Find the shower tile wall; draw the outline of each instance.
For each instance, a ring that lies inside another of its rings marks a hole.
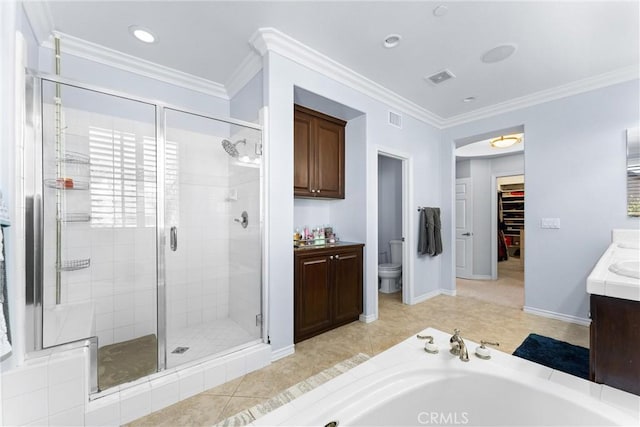
[[[178,230],[178,251],[166,250],[167,331],[170,337],[182,329],[228,317],[229,313],[229,257],[228,253],[229,229],[232,219],[229,212],[228,189],[228,157],[222,148],[219,138],[194,132],[169,128],[167,138],[168,148],[174,147],[177,159],[176,183],[168,169],[167,180],[167,209],[165,221],[167,231],[174,225]]]
[[[88,155],[96,141],[96,129],[102,135],[110,133],[115,140],[125,133],[131,138],[131,146],[136,152],[135,178],[128,183],[135,189],[135,212],[127,225],[109,223],[118,213],[98,215],[94,213],[90,222],[64,223],[62,235],[63,260],[91,258],[90,268],[62,272],[62,305],[93,303],[95,328],[101,346],[127,340],[156,332],[156,245],[155,210],[150,211],[150,207],[155,205],[155,183],[150,181],[150,175],[155,181],[155,159],[151,159],[151,165],[147,154],[147,174],[143,170],[143,151],[149,153],[149,141],[154,139],[155,132],[153,124],[124,119],[66,108],[64,116],[65,124],[65,147],[67,151],[73,151]],[[45,316],[45,346],[52,338],[47,336],[47,310],[55,306],[55,189],[44,187],[45,214],[45,255],[44,294]],[[64,191],[65,199],[64,210],[68,212],[92,212],[92,190],[82,191]],[[55,150],[53,128],[44,126],[45,178],[55,178]],[[88,170],[83,171],[67,166],[69,176],[75,173],[86,175],[77,179],[90,179]],[[54,113],[50,105],[45,105],[45,117]],[[95,167],[93,158],[91,168]]]

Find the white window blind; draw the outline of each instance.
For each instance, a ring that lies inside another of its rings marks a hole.
[[[89,133],[91,216],[93,227],[156,227],[157,186],[156,181],[157,167],[156,144],[155,138],[149,137],[139,138],[133,133],[90,126]],[[167,219],[176,225],[178,218],[178,146],[176,142],[167,141],[166,156]],[[141,143],[136,142],[141,138]]]

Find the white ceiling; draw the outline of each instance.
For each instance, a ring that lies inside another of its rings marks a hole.
[[[259,27],[273,27],[444,119],[505,103],[541,92],[623,70],[637,72],[640,53],[640,14],[638,1],[568,1],[507,2],[461,1],[380,1],[374,2],[352,1],[331,2],[317,1],[279,2],[161,1],[51,1],[48,6],[55,30],[131,55],[216,82],[225,84],[252,51],[248,41]],[[482,63],[480,57],[491,48],[504,43],[517,44],[517,52],[505,61],[489,64]],[[152,29],[159,41],[147,46],[129,36],[128,27],[134,24]],[[452,71],[456,78],[435,87],[423,78],[444,69]],[[403,40],[395,50],[382,47],[383,37],[391,33],[401,34]],[[449,12],[440,18],[432,12],[437,5],[445,5]],[[462,99],[475,96],[476,102],[464,103]]]

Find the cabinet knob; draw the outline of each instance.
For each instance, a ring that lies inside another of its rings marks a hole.
[[[335,255],[335,259],[339,259],[339,255]]]
[[[317,193],[320,193],[320,190],[316,190]]]
[[[311,189],[311,193],[315,193],[317,191],[315,189]]]
[[[330,256],[329,259],[332,260],[334,259],[334,256]]]

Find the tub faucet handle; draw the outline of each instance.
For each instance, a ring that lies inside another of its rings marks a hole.
[[[423,335],[418,334],[417,337],[419,339],[424,339],[428,341],[425,343],[424,350],[429,353],[434,354],[438,354],[439,350],[437,346],[434,342],[434,340],[433,336]]]
[[[487,348],[486,345],[497,346],[495,347],[499,346],[499,342],[491,342],[483,340],[482,340],[480,346],[476,347],[475,352],[475,353],[477,357],[482,359],[487,360],[491,358],[490,349]]]

